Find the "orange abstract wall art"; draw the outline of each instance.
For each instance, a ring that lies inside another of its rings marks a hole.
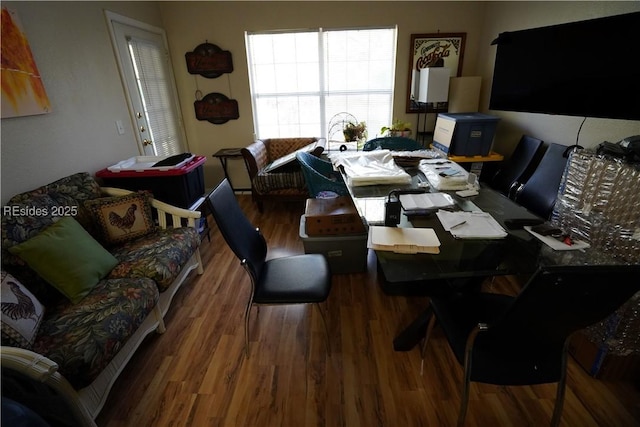
[[[48,113],[51,109],[49,100],[26,37],[15,12],[4,7],[2,8],[1,27],[1,118],[7,118]]]

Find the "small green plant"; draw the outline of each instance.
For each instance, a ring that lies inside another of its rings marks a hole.
[[[383,126],[380,131],[383,136],[386,132],[390,135],[399,132],[411,132],[411,123],[407,122],[397,119],[395,119],[392,123],[390,127],[386,126]]]
[[[367,128],[365,122],[354,123],[356,122],[348,122],[345,126],[343,130],[344,137],[346,142],[354,141],[358,141],[366,139],[367,133]]]

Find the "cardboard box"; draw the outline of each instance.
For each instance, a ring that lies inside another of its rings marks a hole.
[[[305,235],[312,236],[345,235],[361,234],[366,231],[362,218],[360,217],[354,204],[350,197],[346,196],[327,199],[307,199],[305,213]]]
[[[433,140],[433,146],[448,155],[469,156],[487,156],[490,152],[494,137],[495,131],[499,118],[497,117],[479,113],[460,113],[444,114],[440,113],[437,117]]]
[[[299,235],[303,242],[305,253],[319,253],[325,255],[329,264],[330,268],[332,274],[338,274],[359,273],[367,271],[367,260],[368,252],[367,243],[368,233],[365,226],[363,233],[337,236],[310,236],[306,234],[305,216],[303,214],[300,221]]]

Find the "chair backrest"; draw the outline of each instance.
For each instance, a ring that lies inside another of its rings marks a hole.
[[[542,267],[535,273],[500,319],[496,321],[489,333],[527,340],[533,346],[545,348],[562,348],[567,338],[574,332],[604,319],[614,312],[640,290],[640,265],[591,265]]]
[[[542,145],[542,141],[527,135],[523,135],[508,161],[504,165],[494,176],[490,183],[491,187],[507,196],[512,196],[517,185],[526,181],[531,174],[535,166],[534,160],[538,151]]]
[[[550,142],[540,162],[529,178],[516,193],[515,200],[521,205],[540,216],[544,218],[549,218],[554,206],[558,193],[561,180],[567,163],[567,159],[564,155],[568,147]]]
[[[223,237],[228,245],[237,257],[245,263],[254,283],[256,282],[260,275],[267,255],[267,246],[264,237],[250,222],[242,210],[226,177],[207,197],[208,206]]]
[[[301,166],[302,170],[310,197],[315,198],[321,191],[331,191],[342,196],[348,195],[348,189],[338,174],[334,172],[331,162],[322,159],[309,153],[303,152],[297,152],[296,157]]]
[[[364,144],[363,151],[372,151],[378,149],[387,149],[397,151],[414,151],[422,148],[421,144],[417,141],[413,139],[404,137],[380,137],[368,141]]]
[[[572,333],[604,319],[613,313],[640,289],[640,283],[637,279],[640,269],[640,265],[605,266],[582,266],[557,266],[540,268],[501,314],[497,314],[487,330],[478,334],[473,344],[471,380],[495,384],[514,385],[547,383],[559,381],[562,376],[566,345]],[[460,361],[464,350],[459,348],[456,354]],[[464,341],[458,345],[464,346]]]

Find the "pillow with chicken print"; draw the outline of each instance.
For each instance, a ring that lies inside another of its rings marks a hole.
[[[122,196],[101,198],[85,202],[85,206],[91,211],[101,232],[103,241],[107,244],[117,244],[135,239],[153,232],[156,228],[153,221],[150,204],[150,194],[144,191],[140,191]]]
[[[1,293],[0,297],[1,301],[1,322],[2,344],[21,348],[30,349],[33,344],[44,313],[44,307],[29,290],[28,290],[16,279],[9,273],[1,271]]]

